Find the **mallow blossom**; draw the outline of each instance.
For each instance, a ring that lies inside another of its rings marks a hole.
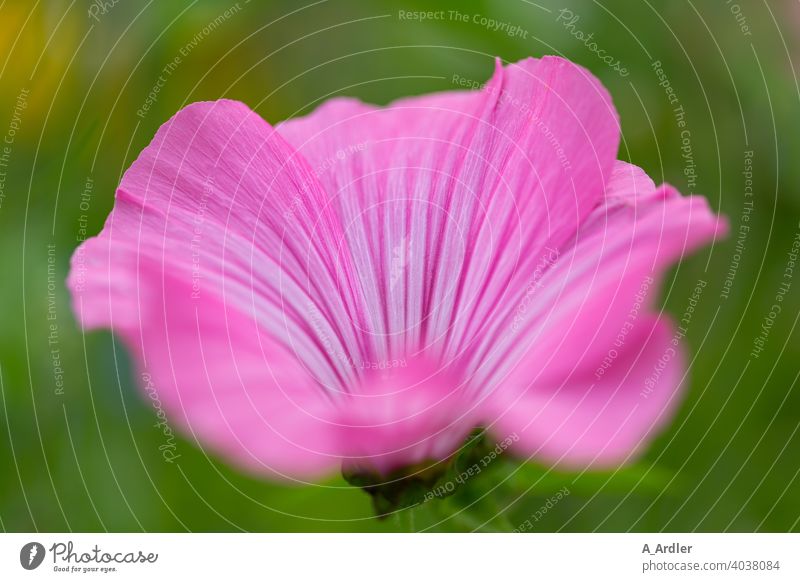
[[[667,269],[686,254],[724,233],[725,225],[699,196],[684,197],[669,185],[657,186],[639,167],[617,160],[620,124],[607,90],[586,70],[562,58],[546,57],[500,66],[480,91],[454,91],[402,99],[382,108],[350,98],[332,98],[308,115],[272,126],[242,103],[228,100],[190,104],[165,123],[123,177],[104,229],[77,250],[68,281],[78,319],[85,329],[111,328],[133,353],[140,374],[148,374],[171,424],[205,449],[249,471],[276,478],[311,479],[339,470],[385,477],[427,463],[446,462],[477,426],[497,441],[512,442],[508,453],[564,467],[611,467],[631,459],[675,412],[687,380],[686,360],[672,322],[656,308],[658,283]],[[655,281],[642,299],[643,281]]]

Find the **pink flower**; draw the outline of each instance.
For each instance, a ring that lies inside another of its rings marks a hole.
[[[500,68],[482,91],[451,92],[404,99],[382,108],[345,98],[331,99],[310,115],[272,127],[242,103],[225,100],[191,104],[164,124],[123,178],[104,229],[75,253],[68,282],[79,319],[84,328],[110,327],[128,344],[170,424],[232,462],[267,475],[306,479],[344,466],[383,475],[421,462],[446,459],[480,425],[518,454],[564,465],[597,466],[626,462],[668,420],[681,398],[687,367],[672,323],[653,308],[663,271],[689,252],[724,232],[724,225],[701,197],[683,197],[668,185],[656,187],[641,169],[616,159],[621,129],[608,93],[589,72],[565,60],[547,56]]]

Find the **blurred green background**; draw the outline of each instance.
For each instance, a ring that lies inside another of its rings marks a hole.
[[[800,415],[798,319],[800,280],[793,281],[758,358],[750,353],[782,282],[800,217],[800,113],[797,73],[800,66],[800,4],[795,1],[584,1],[411,2],[330,0],[315,2],[114,2],[12,1],[0,3],[0,134],[12,140],[0,161],[0,330],[0,527],[4,530],[288,531],[513,530],[528,522],[534,531],[773,531],[800,530]],[[708,282],[685,340],[692,356],[691,389],[675,420],[634,465],[603,473],[562,473],[503,457],[450,497],[381,521],[373,518],[368,496],[338,478],[314,487],[279,486],[241,475],[184,440],[178,442],[179,464],[165,463],[158,448],[164,441],[154,411],[136,387],[127,354],[108,332],[82,334],[76,327],[63,281],[82,230],[98,233],[110,209],[120,176],[165,120],[188,102],[225,97],[243,100],[271,122],[306,113],[331,95],[351,95],[382,104],[405,95],[454,89],[453,75],[482,82],[490,76],[495,54],[507,61],[544,54],[561,54],[591,69],[609,87],[621,116],[624,140],[619,156],[644,167],[652,177],[707,196],[713,207],[731,219],[731,237],[674,268],[661,296],[668,311],[680,316],[698,279]],[[652,65],[659,60],[685,112],[697,176],[695,187],[688,184],[676,117]],[[469,17],[416,22],[402,18],[399,11],[456,10]],[[626,77],[599,60],[591,41],[626,66]],[[745,153],[752,152],[753,197],[745,198]],[[747,234],[737,244],[746,200],[754,201]],[[160,75],[166,79],[151,108],[138,114]],[[570,493],[542,515],[535,514],[564,486]],[[165,75],[164,67],[184,50],[180,65]],[[480,17],[509,25],[494,31]],[[567,26],[565,8],[580,18]],[[731,293],[721,298],[727,277]]]

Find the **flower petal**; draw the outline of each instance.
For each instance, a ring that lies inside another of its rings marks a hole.
[[[639,201],[648,201],[656,190],[654,182],[642,169],[635,165],[618,160],[615,164],[609,181],[606,186],[605,200],[608,205],[617,202],[625,202],[633,205]],[[595,211],[596,215],[601,213]]]
[[[290,350],[265,333],[256,318],[227,305],[209,293],[198,300],[190,300],[191,286],[160,265],[142,261],[138,270],[139,277],[157,284],[146,297],[149,304],[139,303],[142,325],[136,330],[119,330],[128,343],[138,351],[140,373],[148,378],[144,388],[151,398],[157,398],[165,413],[164,421],[178,425],[201,446],[250,471],[289,479],[318,477],[339,468],[341,450],[336,445],[335,411],[332,403]]]
[[[382,110],[345,99],[325,105],[309,117],[281,124],[277,129],[308,158],[327,189],[344,225],[347,243],[362,281],[369,311],[375,314],[369,325],[377,350],[389,359],[410,350],[424,350],[446,360],[458,358],[489,324],[508,292],[524,289],[528,270],[547,243],[559,245],[573,236],[583,218],[600,202],[616,156],[619,134],[617,117],[606,91],[587,71],[560,58],[548,57],[499,68],[482,93],[452,93],[402,100]]]
[[[361,353],[360,341],[352,326],[359,316],[347,261],[335,261],[333,250],[341,236],[336,217],[324,212],[324,194],[304,160],[262,119],[240,103],[224,101],[190,105],[165,124],[125,175],[117,192],[115,207],[100,235],[86,242],[75,254],[68,283],[79,319],[86,328],[108,326],[123,336],[140,357],[142,370],[151,374],[167,413],[194,431],[199,441],[271,472],[313,473],[331,467],[331,440],[323,414],[346,387],[351,370],[338,364],[335,353]]]
[[[587,376],[585,368],[576,368],[559,382],[543,389],[538,384],[513,398],[513,391],[499,391],[492,401],[495,422],[490,430],[501,438],[516,434],[519,438],[514,447],[518,454],[540,458],[557,465],[568,467],[601,467],[628,462],[672,415],[673,411],[681,401],[681,389],[685,382],[685,364],[682,346],[673,344],[674,329],[668,322],[647,316],[628,334],[626,344],[604,375],[599,378]]]
[[[725,224],[710,211],[704,199],[697,197],[683,198],[670,186],[663,186],[624,204],[608,202],[599,207],[573,243],[529,289],[512,321],[506,321],[506,333],[486,339],[485,366],[476,376],[490,388],[497,388],[489,400],[492,414],[499,414],[510,401],[518,401],[518,409],[499,425],[502,431],[523,431],[529,421],[540,417],[541,402],[554,401],[546,416],[550,417],[560,410],[562,418],[548,418],[547,422],[565,422],[562,444],[584,438],[582,428],[567,419],[567,412],[585,397],[595,412],[597,427],[607,427],[620,420],[616,406],[629,413],[644,386],[642,381],[668,347],[663,325],[646,315],[663,272],[675,261],[725,231]],[[600,459],[618,459],[627,449],[632,450],[650,433],[643,429],[663,412],[656,403],[673,402],[672,393],[678,389],[681,370],[674,370],[661,379],[660,398],[636,408],[637,421],[614,438],[613,447],[595,433],[595,452]],[[581,448],[560,450],[570,461],[587,462],[586,454],[573,456],[574,451],[585,451],[591,438]],[[602,368],[604,360],[615,354],[617,373],[607,376]],[[626,191],[631,184],[625,181],[615,183]],[[575,418],[586,419],[583,407]],[[535,452],[529,439],[528,453]],[[597,404],[615,403],[608,407]]]
[[[352,254],[370,317],[368,327],[362,331],[370,337],[378,361],[405,357],[420,349],[430,320],[439,309],[452,310],[452,296],[433,297],[431,292],[444,260],[453,266],[463,260],[466,242],[458,237],[463,211],[453,209],[454,204],[464,208],[470,201],[463,203],[453,195],[453,186],[467,152],[466,146],[479,116],[493,97],[475,93],[453,93],[403,100],[387,108],[376,108],[351,99],[334,99],[309,117],[283,123],[277,128],[311,163],[317,176],[331,195],[330,204],[340,216],[345,229],[345,245],[341,252]]]

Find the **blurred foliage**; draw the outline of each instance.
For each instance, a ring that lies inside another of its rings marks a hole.
[[[0,134],[5,134],[22,91],[28,91],[10,153],[0,212],[2,331],[0,335],[0,527],[7,530],[126,530],[389,531],[407,529],[508,531],[527,521],[539,531],[700,530],[800,530],[800,459],[797,324],[800,282],[795,282],[759,359],[748,356],[780,283],[800,214],[798,75],[798,2],[742,0],[737,5],[751,33],[747,35],[725,2],[603,0],[458,2],[324,0],[308,5],[287,0],[268,2],[118,2],[99,15],[96,2],[10,0],[0,4]],[[225,97],[243,100],[271,122],[306,113],[331,95],[352,95],[380,104],[410,94],[453,89],[453,75],[482,82],[490,76],[495,54],[508,61],[555,52],[590,68],[608,87],[621,114],[624,139],[619,155],[687,192],[680,130],[651,64],[660,60],[686,113],[698,174],[696,191],[730,219],[734,237],[681,263],[665,283],[661,299],[669,313],[681,314],[698,279],[709,281],[686,339],[692,356],[690,387],[676,419],[635,464],[615,471],[568,473],[503,457],[445,498],[432,500],[384,521],[373,519],[369,496],[337,477],[319,486],[298,487],[267,483],[234,471],[186,440],[179,441],[180,464],[165,463],[158,449],[162,441],[153,408],[138,394],[127,354],[108,332],[82,334],[76,327],[63,284],[85,215],[88,233],[98,233],[110,209],[120,176],[165,120],[188,102]],[[750,230],[729,299],[718,298],[732,258],[744,200],[744,152],[752,149],[755,201]],[[526,35],[511,36],[471,21],[453,20],[414,22],[399,18],[399,10],[455,10],[521,26]],[[557,19],[563,7],[581,17],[576,26],[626,65],[631,74],[624,78],[609,68]],[[168,76],[150,111],[137,116],[164,67],[231,6],[234,13],[197,42]],[[64,382],[63,395],[56,387],[49,335],[55,322]],[[48,265],[54,280],[55,321],[48,320]],[[562,487],[570,493],[534,519]]]

